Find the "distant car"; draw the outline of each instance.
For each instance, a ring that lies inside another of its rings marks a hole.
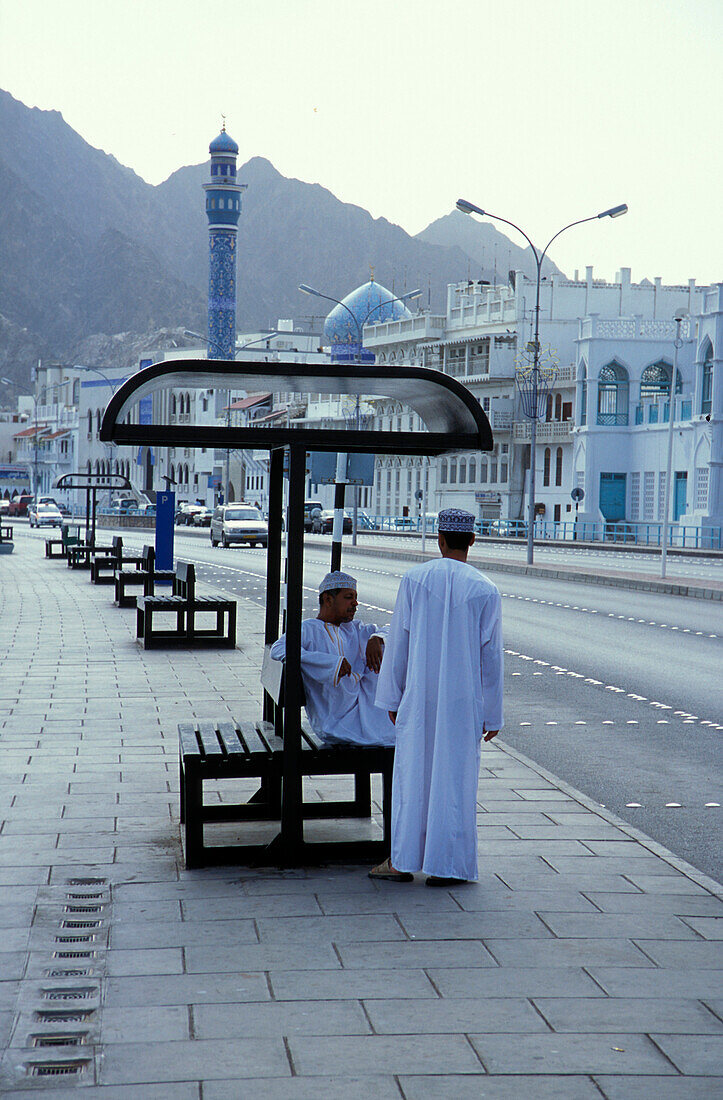
[[[57,527],[62,527],[63,523],[63,517],[56,505],[44,504],[32,505],[28,510],[28,514],[30,527],[50,526]]]
[[[192,525],[194,515],[199,512],[206,510],[204,505],[189,503],[185,503],[180,506],[176,516],[176,521],[177,525]]]
[[[415,530],[417,527],[417,521],[411,516],[404,516],[398,517],[394,520],[394,525],[396,529],[409,530]]]
[[[334,509],[327,509],[321,511],[320,515],[313,517],[311,529],[313,533],[329,534],[333,533],[334,513]],[[352,533],[352,517],[346,512],[344,512],[343,521],[343,533]]]
[[[210,525],[210,541],[212,546],[228,547],[234,543],[247,543],[252,546],[259,544],[265,548],[268,544],[268,525],[259,510],[252,506],[241,503],[229,505],[219,505],[214,510]]]
[[[308,532],[313,530],[312,521],[316,512],[320,513],[323,509],[322,503],[317,500],[304,500],[304,530]]]
[[[117,498],[112,502],[110,510],[112,514],[119,514],[123,515],[129,513],[137,508],[137,502],[135,498],[131,497],[120,497],[122,498]]]
[[[10,504],[10,500],[0,498],[0,514],[4,514],[8,512]]]
[[[57,506],[63,518],[71,517],[72,513],[66,504],[60,501]]]
[[[213,514],[213,509],[206,507],[192,513],[192,525],[199,527],[210,527]]]
[[[12,500],[9,505],[8,512],[8,516],[23,516],[27,515],[29,506],[34,503],[34,494],[21,494]]]

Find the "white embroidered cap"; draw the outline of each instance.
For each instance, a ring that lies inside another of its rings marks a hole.
[[[449,508],[439,512],[438,520],[438,530],[442,532],[454,532],[473,533],[475,519],[473,514],[461,509],[453,508]]]
[[[350,589],[357,590],[357,582],[355,578],[344,572],[338,571],[334,571],[327,574],[322,580],[319,586],[319,593],[332,590],[341,589]]]

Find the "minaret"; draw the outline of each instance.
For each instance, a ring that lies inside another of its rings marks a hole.
[[[211,158],[211,182],[203,185],[206,195],[206,211],[209,228],[209,288],[208,299],[207,358],[234,359],[236,336],[236,262],[237,228],[241,207],[241,192],[246,186],[236,183],[236,165],[238,146],[226,132],[224,123],[222,131],[209,147]]]

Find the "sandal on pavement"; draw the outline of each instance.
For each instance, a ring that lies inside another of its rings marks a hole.
[[[389,857],[379,865],[368,872],[368,878],[382,880],[400,882],[412,882],[414,877],[412,873],[397,871],[392,867]]]
[[[431,887],[451,887],[465,885],[467,884],[468,880],[449,877],[428,876],[424,885]]]

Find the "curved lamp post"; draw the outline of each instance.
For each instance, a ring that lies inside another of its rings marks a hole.
[[[340,569],[343,526],[343,511],[346,481],[347,455],[340,452],[337,456],[337,467],[335,481],[335,511],[332,538],[332,548],[331,571]],[[361,323],[346,303],[323,293],[305,284],[300,284],[298,288],[302,293],[324,299],[344,308],[351,317],[357,329],[358,341],[358,350],[356,354],[356,362],[360,361],[363,338],[363,327],[375,311],[387,305],[419,298],[422,290],[416,289],[401,296],[378,303],[369,310]],[[355,486],[352,525],[352,545],[357,545],[358,523],[358,486]],[[355,412],[355,428],[359,429],[360,409],[360,398],[357,394]]]
[[[661,578],[666,578],[667,558],[667,549],[669,533],[669,514],[671,495],[672,457],[675,411],[675,402],[678,368],[678,353],[683,342],[681,338],[681,324],[689,317],[686,309],[678,309],[674,316],[676,331],[674,339],[674,352],[669,395],[666,476],[665,486],[661,560]]]
[[[458,199],[456,205],[458,211],[467,214],[475,213],[506,224],[517,230],[529,244],[535,260],[536,268],[535,329],[532,349],[533,354],[531,409],[534,414],[531,418],[530,487],[528,506],[527,563],[532,565],[534,553],[534,522],[536,425],[538,409],[539,366],[540,346],[539,334],[540,294],[543,261],[551,245],[562,233],[577,225],[607,217],[616,218],[628,212],[628,204],[621,204],[605,210],[599,214],[576,220],[556,232],[542,251],[538,251],[527,233],[512,221],[491,213],[464,199]]]

